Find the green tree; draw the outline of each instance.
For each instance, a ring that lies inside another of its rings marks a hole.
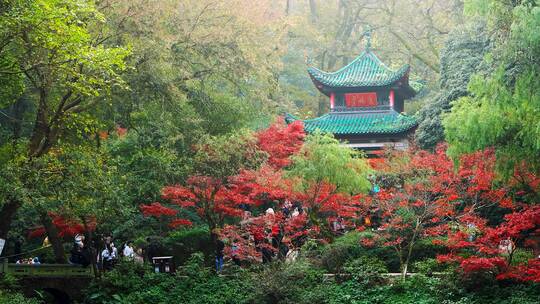
[[[325,236],[330,239],[334,237],[326,223],[330,214],[347,214],[347,217],[354,217],[356,207],[351,202],[351,195],[368,192],[371,187],[368,177],[371,170],[367,162],[360,153],[350,148],[342,146],[333,136],[328,134],[315,133],[306,137],[304,145],[300,152],[292,157],[293,163],[288,173],[289,177],[295,177],[300,180],[301,191],[306,194],[303,198],[304,204],[307,208],[309,218],[312,224],[321,228]]]
[[[34,187],[25,187],[24,198],[24,203],[18,214],[21,220],[36,219],[36,223],[32,221],[26,224],[34,225],[42,225],[54,250],[56,262],[65,263],[66,261],[61,234],[51,218],[51,214],[80,223],[87,227],[92,226],[112,223],[114,219],[123,218],[136,208],[125,203],[126,197],[124,179],[120,178],[116,167],[110,164],[107,156],[95,148],[88,148],[70,145],[65,145],[54,149],[41,157],[32,159],[31,164],[21,168],[25,171],[24,178],[26,183],[32,183]],[[92,243],[92,229],[87,229],[88,237],[88,244]]]
[[[489,70],[489,66],[482,63],[484,59],[484,55],[489,51],[491,44],[487,31],[486,25],[481,22],[476,22],[459,27],[452,31],[440,53],[440,64],[441,68],[440,72],[439,89],[434,97],[429,99],[418,114],[420,122],[415,137],[416,142],[421,148],[428,149],[434,149],[437,143],[444,141],[444,130],[441,119],[441,114],[449,111],[451,107],[451,102],[459,98],[469,94],[467,87],[471,76],[476,73],[484,73]]]
[[[455,102],[451,112],[444,119],[446,138],[450,144],[449,153],[454,156],[494,146],[498,152],[499,164],[504,166],[505,171],[513,170],[514,166],[525,160],[530,165],[538,167],[539,163],[537,157],[540,152],[540,96],[538,89],[540,87],[539,74],[532,72],[523,75],[518,78],[512,92],[504,84],[504,73],[502,69],[495,76],[487,78],[477,77],[470,83],[470,89],[475,97],[465,97]]]
[[[470,9],[476,8],[475,12],[486,13],[497,39],[495,48],[488,58],[497,69],[495,73],[485,76],[477,75],[471,81],[469,88],[471,96],[462,98],[455,102],[451,112],[445,116],[444,122],[446,139],[450,143],[449,152],[453,156],[493,146],[497,150],[499,163],[504,172],[511,172],[517,164],[524,162],[538,170],[540,163],[537,158],[540,153],[540,83],[538,79],[540,72],[540,37],[537,30],[540,25],[540,9],[534,1],[526,1],[518,3],[503,3],[487,1],[472,1]]]
[[[360,153],[350,148],[342,146],[333,136],[319,133],[315,133],[306,137],[304,145],[302,149],[297,155],[293,156],[293,163],[288,173],[292,176],[300,177],[305,181],[304,188],[308,188],[311,183],[330,183],[336,186],[335,191],[352,194],[366,192],[371,188],[371,184],[367,178],[371,170],[367,162]]]
[[[212,177],[226,184],[228,178],[237,174],[242,169],[257,169],[267,157],[266,153],[259,150],[256,139],[253,134],[245,130],[241,130],[235,133],[219,136],[205,136],[197,147],[193,160],[194,174]]]
[[[87,114],[90,109],[106,99],[102,98],[109,92],[111,87],[123,84],[118,73],[125,68],[124,59],[130,53],[126,48],[105,46],[100,38],[93,35],[93,30],[105,25],[103,15],[98,12],[92,1],[32,0],[34,1],[9,1],[1,8],[2,25],[0,29],[0,57],[9,59],[11,63],[0,71],[0,77],[7,75],[18,75],[23,78],[29,97],[35,108],[34,119],[27,123],[32,123],[32,130],[27,138],[15,139],[23,148],[12,151],[29,157],[27,163],[46,154],[60,141],[81,140],[83,135],[91,133],[95,125],[91,116]],[[2,208],[0,212],[0,238],[5,238],[13,216],[22,203],[22,198],[14,195],[12,191],[2,193]],[[36,185],[27,182],[24,175],[18,176],[21,186],[31,189]],[[13,153],[12,158],[22,157]],[[33,168],[24,166],[28,171]]]
[[[130,90],[114,90],[112,105],[102,109],[101,113],[106,120],[130,128],[137,128],[135,117],[142,114],[156,119],[173,121],[177,130],[184,139],[186,151],[205,133],[216,135],[224,134],[243,127],[250,126],[265,113],[274,111],[274,100],[269,99],[275,88],[272,74],[279,64],[279,49],[274,48],[275,37],[279,36],[280,28],[273,32],[275,26],[267,21],[260,25],[258,17],[259,8],[251,6],[241,8],[241,1],[218,2],[214,1],[183,1],[129,0],[113,1],[103,1],[103,12],[107,17],[112,32],[106,35],[110,44],[131,45],[133,50],[128,62],[133,68],[126,71],[124,78]]]
[[[183,181],[192,170],[193,165],[190,159],[193,155],[185,146],[184,132],[178,128],[172,115],[160,115],[156,112],[149,109],[145,112],[132,113],[132,122],[135,127],[127,130],[125,136],[110,135],[108,139],[102,141],[102,145],[112,164],[117,167],[122,179],[126,182],[128,200],[132,202],[133,207],[143,203],[153,202],[159,198],[161,188],[167,184],[173,184]]]

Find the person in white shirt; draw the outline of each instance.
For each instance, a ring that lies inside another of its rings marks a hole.
[[[112,253],[112,259],[116,261],[118,258],[118,250],[115,246],[114,243],[111,243]]]
[[[131,242],[127,242],[124,247],[123,253],[124,257],[128,258],[129,259],[133,259],[135,254],[133,247]]]
[[[111,270],[117,258],[117,250],[113,243],[112,243],[108,245],[107,244],[104,250],[102,251],[101,256],[103,264],[103,268],[106,270]]]
[[[290,263],[295,262],[299,255],[299,250],[293,247],[294,248],[290,248],[286,255],[285,259],[286,263]]]

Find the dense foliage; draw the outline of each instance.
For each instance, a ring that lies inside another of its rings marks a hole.
[[[467,89],[471,75],[478,73],[486,73],[489,66],[483,62],[484,57],[491,45],[485,24],[478,22],[473,24],[465,24],[453,30],[440,53],[440,63],[441,69],[439,83],[439,88],[435,96],[429,97],[424,107],[419,111],[418,115],[420,122],[418,129],[415,135],[415,139],[418,145],[425,149],[432,149],[439,143],[444,141],[444,130],[442,122],[441,114],[450,110],[452,102],[459,98],[469,94]]]
[[[507,303],[537,303],[537,299],[540,295],[538,285],[519,285],[507,286],[491,283],[468,289],[466,282],[450,278],[438,278],[421,275],[406,281],[394,281],[391,285],[377,273],[382,270],[379,262],[365,263],[371,258],[364,256],[361,268],[356,267],[354,262],[349,263],[347,269],[354,269],[355,277],[341,282],[322,277],[323,270],[306,259],[293,264],[276,264],[263,268],[259,268],[240,272],[235,275],[216,276],[201,265],[201,256],[194,256],[179,275],[155,274],[134,265],[122,264],[104,278],[90,287],[86,303],[166,303],[182,299],[182,303],[249,303],[357,303],[450,303],[454,304]]]
[[[500,159],[499,163],[508,172],[512,172],[514,167],[522,161],[527,161],[528,165],[538,168],[539,139],[538,128],[540,117],[538,110],[539,103],[538,82],[539,65],[538,60],[540,41],[537,34],[540,17],[540,9],[536,1],[510,2],[500,3],[496,1],[471,1],[469,8],[471,14],[476,13],[484,16],[488,21],[494,37],[496,45],[488,58],[496,69],[494,73],[485,76],[476,75],[468,86],[472,95],[458,100],[450,114],[445,117],[446,139],[450,144],[450,153],[456,155],[494,146]]]

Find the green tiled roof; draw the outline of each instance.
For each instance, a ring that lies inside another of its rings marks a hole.
[[[346,66],[335,72],[325,72],[313,67],[308,68],[308,72],[313,79],[326,86],[333,87],[359,87],[384,86],[392,84],[407,74],[409,70],[409,65],[405,65],[395,72],[389,68],[374,54],[371,51],[367,50]]]
[[[396,134],[410,130],[417,126],[417,122],[415,118],[392,111],[386,111],[346,112],[331,112],[314,119],[303,120],[305,130],[309,133],[318,130],[326,133],[341,134],[354,134],[359,135],[382,134]],[[299,119],[287,113],[286,120],[289,123]]]

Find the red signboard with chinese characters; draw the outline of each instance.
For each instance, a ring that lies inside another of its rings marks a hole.
[[[353,93],[345,94],[345,103],[347,107],[372,107],[377,106],[377,95],[374,91],[369,93]]]

